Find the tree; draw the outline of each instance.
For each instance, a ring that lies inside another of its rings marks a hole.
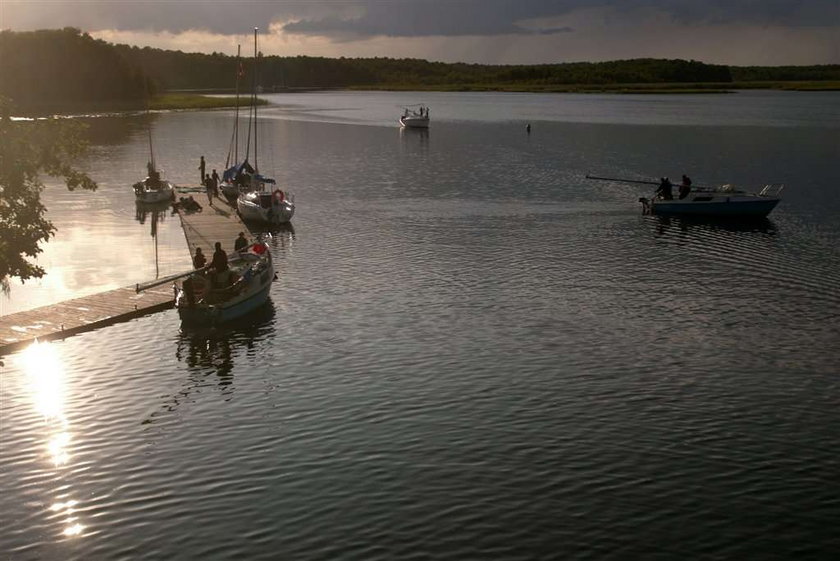
[[[44,186],[40,178],[42,174],[63,178],[69,190],[81,189],[96,190],[96,184],[89,176],[73,168],[72,163],[86,151],[87,145],[82,136],[84,126],[70,120],[53,119],[30,121],[20,120],[14,121],[10,118],[9,102],[0,98],[0,188],[0,287],[7,292],[9,277],[16,277],[23,281],[44,276],[45,270],[27,260],[41,253],[40,243],[49,239],[57,230],[45,216],[46,210],[40,199]]]

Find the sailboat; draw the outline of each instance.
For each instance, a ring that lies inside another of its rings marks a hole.
[[[241,60],[241,46],[238,45],[237,58],[235,92],[235,114],[234,125],[222,179],[219,188],[226,197],[234,199],[238,196],[243,185],[250,183],[249,174],[253,173],[253,168],[248,164],[247,160],[240,162],[238,153],[239,143],[239,112],[240,80],[244,74],[244,70]],[[230,165],[233,160],[233,166]]]
[[[254,28],[254,74],[251,101],[251,111],[249,121],[248,141],[245,160],[239,167],[239,181],[242,186],[237,199],[237,209],[243,220],[260,224],[277,225],[290,223],[295,211],[295,205],[290,194],[278,188],[270,189],[267,185],[276,186],[276,181],[259,173],[258,163],[257,108],[256,98],[257,92],[257,64],[258,60],[257,45],[257,28]],[[251,130],[253,124],[254,156],[254,166],[249,165],[248,159],[250,152]]]
[[[180,287],[175,286],[175,305],[183,325],[202,327],[213,327],[236,319],[263,306],[269,300],[270,286],[276,277],[269,247],[263,241],[259,240],[227,256],[227,267],[223,270],[216,270],[212,263],[201,267],[142,284],[136,284],[136,293],[184,278]]]
[[[175,197],[172,183],[162,178],[161,171],[157,169],[154,153],[151,129],[151,119],[147,105],[146,113],[150,158],[147,164],[147,177],[133,185],[136,201],[142,203],[156,203],[173,200]]]

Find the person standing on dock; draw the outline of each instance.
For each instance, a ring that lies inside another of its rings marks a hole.
[[[199,170],[200,172],[201,184],[204,184],[204,182],[206,175],[205,170],[206,172],[206,165],[205,160],[203,154],[200,158]]]
[[[218,190],[220,183],[220,177],[215,169],[212,170],[211,178],[213,182],[214,187],[213,191],[216,198],[219,198],[219,194]]]
[[[205,175],[203,182],[206,192],[210,206],[213,206],[213,192],[214,192],[212,184],[212,177]]]

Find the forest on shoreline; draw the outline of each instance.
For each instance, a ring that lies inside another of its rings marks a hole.
[[[529,65],[493,65],[433,62],[418,59],[368,58],[282,57],[273,55],[261,57],[257,82],[263,92],[276,92],[318,89],[560,92],[673,93],[720,92],[746,88],[764,88],[810,90],[840,89],[840,65],[736,67],[675,59],[645,59]],[[243,57],[240,66],[235,57],[217,53],[193,53],[106,43],[74,28],[28,32],[0,31],[0,95],[12,101],[13,110],[22,114],[88,108],[123,110],[144,108],[148,99],[164,92],[234,92],[237,73],[242,69],[242,91],[250,91],[253,78],[253,59]],[[198,95],[169,96],[171,107],[206,107]],[[215,107],[231,103],[215,101]]]

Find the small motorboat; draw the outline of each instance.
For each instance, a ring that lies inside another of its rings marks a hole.
[[[425,129],[429,128],[429,110],[428,106],[421,104],[417,105],[409,106],[404,107],[404,113],[399,119],[401,126],[408,128],[421,128]]]
[[[774,209],[781,199],[780,194],[784,186],[780,184],[768,184],[756,194],[738,189],[731,185],[725,185],[714,188],[694,188],[683,198],[669,199],[658,196],[650,198],[643,197],[639,198],[645,213],[664,215],[681,215],[727,217],[743,217],[760,218],[765,217]]]
[[[233,256],[229,256],[229,262],[227,271],[216,272],[208,266],[198,269],[189,275],[176,290],[175,305],[183,324],[194,326],[213,326],[236,319],[262,306],[268,299],[271,284],[275,277],[271,255],[268,246],[262,242],[257,242],[248,246]]]
[[[766,217],[780,201],[784,184],[767,184],[758,192],[747,192],[730,184],[714,187],[704,187],[692,186],[691,180],[684,175],[682,185],[674,186],[665,176],[659,182],[655,181],[586,175],[587,179],[649,185],[655,185],[659,188],[652,197],[641,197],[637,200],[643,205],[643,212],[652,214],[721,217],[742,217],[757,218]],[[672,190],[675,186],[678,190],[678,197],[674,198]]]

